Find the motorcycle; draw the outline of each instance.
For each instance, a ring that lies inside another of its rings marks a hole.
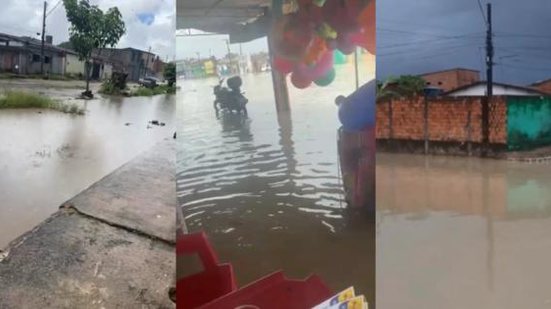
[[[248,99],[244,97],[244,92],[241,92],[240,88],[242,84],[241,78],[237,76],[228,79],[227,82],[228,87],[223,86],[224,79],[220,80],[218,85],[214,87],[214,93],[215,97],[214,104],[215,111],[226,110],[230,112],[243,113],[246,117],[248,114],[246,104],[248,103]]]

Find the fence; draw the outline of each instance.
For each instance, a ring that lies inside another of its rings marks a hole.
[[[426,153],[433,152],[436,148],[441,149],[445,146],[462,146],[462,151],[472,152],[473,148],[479,146],[483,143],[482,126],[482,107],[483,97],[467,97],[457,98],[451,97],[433,98],[418,97],[414,98],[378,102],[376,114],[376,137],[379,142],[391,142],[396,147],[414,144],[416,148],[420,148]],[[507,97],[494,97],[490,103],[489,128],[489,142],[492,147],[502,148],[506,147],[508,141],[507,118]]]

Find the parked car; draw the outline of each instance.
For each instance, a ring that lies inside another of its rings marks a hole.
[[[140,79],[138,83],[141,86],[148,88],[153,88],[159,85],[159,81],[157,78],[153,77],[146,77],[141,79]]]

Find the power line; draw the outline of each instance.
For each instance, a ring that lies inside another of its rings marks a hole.
[[[509,68],[511,68],[520,70],[535,71],[541,71],[550,72],[551,74],[551,67],[549,68],[533,67],[521,66],[517,66],[504,63],[500,63],[499,65]]]
[[[50,15],[62,2],[62,0],[59,0],[54,6],[52,9],[50,9],[46,15],[46,17]]]
[[[496,36],[507,37],[519,37],[530,38],[534,38],[551,39],[551,36],[541,35],[530,34],[524,33],[519,33],[501,32],[496,32]]]
[[[379,27],[375,29],[378,32],[384,32],[397,33],[411,35],[411,34],[416,35],[430,36],[438,38],[448,38],[460,36],[465,35],[465,36],[472,35],[478,35],[482,32],[478,32],[470,34],[450,35],[445,35],[419,31],[410,31],[398,29],[382,28]]]
[[[484,10],[482,4],[480,0],[477,0],[480,11],[485,24],[486,25],[488,25],[488,22],[486,18]]]
[[[454,45],[442,46],[438,48],[432,48],[429,50],[416,50],[418,51],[412,50],[398,51],[386,53],[379,53],[378,56],[380,57],[384,57],[399,56],[406,55],[413,58],[414,55],[419,53],[423,56],[440,56],[444,54],[442,53],[451,50],[453,50],[454,53],[464,48],[469,48],[477,46],[481,46],[479,42],[473,43],[475,42],[468,44]],[[380,58],[383,59],[385,58]]]
[[[404,47],[421,44],[429,43],[433,43],[446,42],[452,40],[468,40],[479,39],[483,37],[484,36],[473,37],[469,35],[465,35],[461,36],[452,37],[444,38],[440,38],[436,39],[424,40],[413,41],[401,43],[387,45],[383,45],[377,48],[382,49],[389,49],[399,47]]]

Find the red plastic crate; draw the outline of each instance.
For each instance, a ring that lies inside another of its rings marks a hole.
[[[319,304],[333,296],[330,290],[321,280],[318,276],[314,275],[305,280],[292,280],[285,278],[282,272],[276,272],[234,292],[221,297],[199,308],[204,309],[234,309],[236,308],[249,309],[259,308],[264,309],[280,308],[293,309],[307,309]]]
[[[197,234],[179,235],[176,246],[177,256],[190,255],[198,254],[203,265],[203,271],[199,273],[178,280],[176,285],[177,293],[177,309],[189,309],[196,308],[211,301],[236,290],[237,286],[231,264],[218,264],[218,258],[208,242],[205,234],[202,232]]]

